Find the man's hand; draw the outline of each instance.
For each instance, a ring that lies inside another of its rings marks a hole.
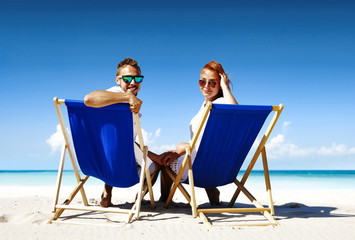
[[[171,162],[177,159],[180,155],[174,151],[168,151],[160,155],[160,160],[162,164],[162,165],[166,166],[170,165]]]
[[[138,98],[132,94],[128,93],[126,93],[130,96],[129,97],[128,103],[130,104],[130,108],[132,112],[132,113],[137,114],[140,110],[142,103],[142,101]]]

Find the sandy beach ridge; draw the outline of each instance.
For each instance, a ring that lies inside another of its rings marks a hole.
[[[124,219],[116,214],[105,213],[65,211],[60,221],[67,222],[73,222],[77,224],[46,224],[52,215],[51,211],[54,194],[51,186],[43,187],[0,186],[0,226],[1,232],[0,239],[97,239],[101,238],[110,239],[122,238],[127,239],[189,239],[193,238],[200,239],[254,239],[355,239],[355,190],[300,190],[294,191],[288,190],[274,191],[274,199],[276,220],[282,225],[278,227],[267,226],[261,227],[220,226],[220,224],[231,224],[245,222],[267,222],[261,214],[213,214],[208,216],[216,227],[210,228],[206,227],[199,218],[194,219],[191,214],[191,209],[181,194],[177,194],[174,199],[174,204],[166,210],[163,203],[157,202],[157,207],[152,210],[148,201],[143,201],[142,207],[141,218],[128,225],[123,224]],[[113,204],[119,207],[128,207],[135,197],[127,190],[114,190]],[[90,204],[98,204],[101,187],[97,186],[89,186],[86,190]],[[207,200],[203,189],[197,189],[197,195],[203,207],[208,207]],[[236,203],[240,207],[251,206],[247,199],[241,196]],[[267,203],[263,192],[258,191],[256,198],[263,204]],[[221,196],[222,204],[227,205],[229,192],[223,192]],[[63,198],[72,188],[63,187]],[[82,204],[79,196],[74,199],[75,204]],[[154,190],[155,196],[159,196],[159,190],[155,186]]]

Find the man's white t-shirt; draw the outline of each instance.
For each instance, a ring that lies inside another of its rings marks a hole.
[[[143,153],[136,143],[134,143],[134,147],[135,157],[137,164],[141,166],[143,165]],[[153,173],[155,169],[155,167],[152,161],[152,160],[147,157],[146,169],[150,168],[149,169],[150,173]],[[122,93],[125,93],[123,89],[119,86],[114,86],[110,88],[106,90],[106,91]],[[138,133],[134,121],[133,122],[133,126],[134,142],[137,138]],[[143,114],[138,113],[139,118],[139,122],[142,115]],[[140,125],[140,122],[139,123]]]

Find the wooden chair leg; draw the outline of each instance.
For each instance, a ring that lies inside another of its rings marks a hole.
[[[55,213],[56,211],[56,206],[58,203],[59,195],[61,184],[63,171],[64,167],[65,157],[67,146],[68,145],[64,144],[62,149],[60,162],[57,176],[56,189],[56,195],[53,203],[53,207],[52,212]]]
[[[269,207],[271,210],[271,215],[274,216],[274,206],[272,197],[271,184],[269,175],[269,171],[267,162],[267,158],[265,146],[262,151],[262,157],[264,172],[265,181],[267,194],[268,199]]]
[[[152,184],[151,177],[150,175],[149,168],[145,170],[145,176],[147,181],[146,182],[148,187],[150,198],[150,200],[152,208],[155,208],[154,193],[153,195]],[[146,161],[148,152],[148,147],[146,146],[144,146],[144,158]],[[143,195],[144,197],[144,194]]]
[[[165,207],[168,207],[170,204],[177,188],[179,187],[180,181],[181,179],[187,164],[187,159],[189,156],[188,152],[187,154],[186,152],[185,158],[177,175],[173,183],[172,188],[171,187],[170,193],[166,202]]]
[[[147,181],[146,181],[149,193],[151,205],[152,208],[155,208],[155,204],[153,192],[151,178],[150,173],[148,168],[146,171],[146,177]]]
[[[195,193],[194,185],[193,174],[192,168],[191,157],[189,157],[188,160],[188,168],[189,182],[191,194],[191,200],[190,204],[192,208],[193,217],[196,218],[197,216],[197,209]]]
[[[182,184],[178,182],[177,187],[181,192],[187,201],[191,204],[191,198],[189,194]],[[167,170],[167,171],[168,176],[173,180],[171,181],[176,182],[176,178],[174,174],[169,170]],[[172,200],[174,193],[173,194],[171,190],[169,196],[171,195],[171,199],[169,201],[169,197],[168,200],[166,202],[165,207],[167,208],[170,204]],[[175,190],[176,192],[176,189]]]
[[[256,200],[256,199],[241,183],[237,180],[235,180],[235,182],[241,190],[254,205],[257,208],[264,208],[264,206]],[[269,211],[262,211],[261,213],[274,225],[279,225],[279,224],[274,218]],[[271,212],[271,209],[270,210]]]
[[[65,205],[69,205],[79,191],[80,190],[84,187],[83,186],[89,177],[90,176],[84,176],[84,177],[80,182],[75,188],[69,196],[65,201],[63,204]],[[58,219],[60,216],[64,211],[64,209],[57,209],[57,210],[54,214],[54,216],[47,222],[50,223],[54,220]]]
[[[137,205],[135,213],[136,215],[136,219],[140,218],[139,217],[140,212],[141,202],[144,196],[143,194],[144,184],[145,170],[144,170],[146,166],[146,161],[143,161],[143,163],[141,167],[140,179],[139,186],[137,201],[136,200]],[[133,211],[133,206],[132,209]]]

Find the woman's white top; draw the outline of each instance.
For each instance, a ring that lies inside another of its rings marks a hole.
[[[192,139],[195,133],[196,132],[201,119],[204,111],[203,111],[205,106],[205,102],[204,102],[201,107],[198,113],[194,116],[190,122],[189,128],[190,130],[190,138]],[[180,169],[180,168],[185,157],[185,155],[181,155],[178,159],[174,160],[170,165],[170,167],[175,174],[177,174]],[[192,163],[193,163],[197,153],[205,127],[206,121],[195,144],[194,148],[191,152],[191,159]],[[225,98],[221,97],[211,102],[214,103],[225,104]],[[188,171],[187,167],[186,167],[180,182],[182,182],[186,180],[188,175]]]

